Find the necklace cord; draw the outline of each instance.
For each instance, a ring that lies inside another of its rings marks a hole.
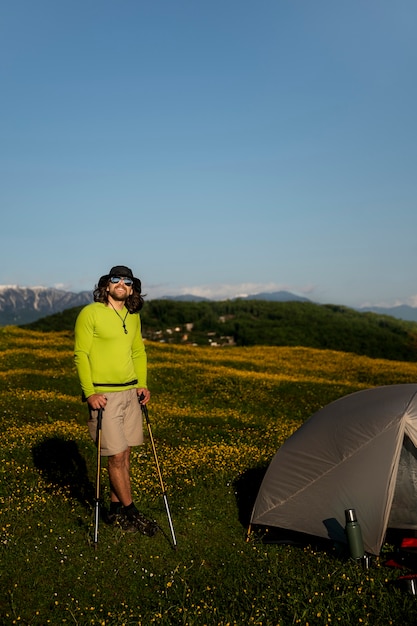
[[[127,315],[128,315],[129,311],[127,311],[123,319],[122,317],[110,301],[109,303],[118,317],[119,317],[122,322],[122,324],[124,331],[125,334],[128,334],[128,331],[126,327],[126,323],[125,323]]]

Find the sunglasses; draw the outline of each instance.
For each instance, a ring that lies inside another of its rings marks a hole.
[[[133,284],[133,280],[130,278],[125,277],[111,276],[110,278],[110,282],[113,284],[117,284],[122,281],[123,281],[126,286],[132,286]]]

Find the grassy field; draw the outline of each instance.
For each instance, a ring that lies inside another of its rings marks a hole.
[[[150,443],[134,451],[132,472],[135,497],[143,511],[157,520],[165,531],[152,538],[127,534],[100,522],[98,549],[92,544],[96,451],[86,432],[86,407],[81,403],[78,383],[73,364],[71,332],[43,333],[8,327],[0,329],[0,417],[2,421],[0,479],[1,572],[0,579],[0,624],[193,625],[345,625],[405,626],[417,623],[417,600],[393,584],[401,571],[385,566],[384,553],[365,571],[343,556],[313,548],[267,544],[256,536],[245,542],[246,528],[259,479],[278,448],[302,422],[322,406],[346,394],[375,385],[416,382],[417,364],[378,360],[339,352],[299,348],[262,347],[240,348],[201,348],[148,343],[149,385],[153,394],[149,412],[179,547],[173,548]],[[105,462],[102,471],[103,503],[109,502]]]

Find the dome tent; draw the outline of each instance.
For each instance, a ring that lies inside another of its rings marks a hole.
[[[310,417],[279,449],[272,460],[262,482],[251,514],[251,526],[256,525],[286,529],[345,543],[345,509],[354,508],[361,526],[365,551],[371,554],[379,554],[388,528],[417,530],[417,384],[401,384],[378,387],[354,393],[332,402]]]

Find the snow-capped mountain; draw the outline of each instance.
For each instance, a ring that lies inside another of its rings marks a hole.
[[[49,315],[60,312],[66,309],[90,303],[93,299],[92,292],[85,292],[75,293],[53,288],[39,287],[21,287],[13,285],[0,286],[0,326],[11,325],[18,325],[28,323]]]

